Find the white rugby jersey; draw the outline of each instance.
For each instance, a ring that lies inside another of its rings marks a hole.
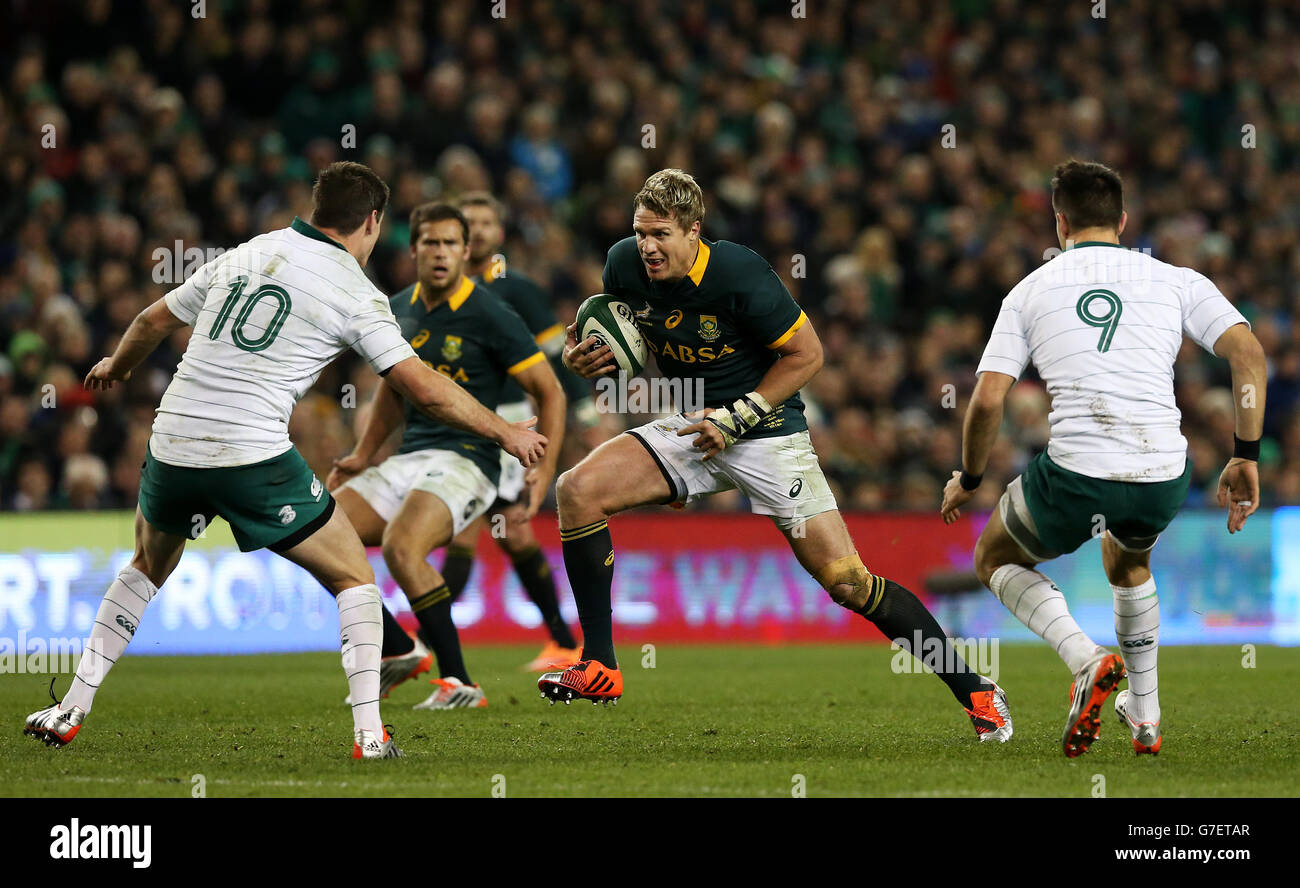
[[[1179,477],[1185,469],[1187,443],[1180,430],[1180,412],[1175,403],[1173,367],[1184,333],[1208,352],[1227,329],[1246,320],[1206,277],[1191,269],[1169,265],[1144,253],[1109,244],[1092,242],[1075,245],[1024,278],[1007,296],[976,372],[994,371],[1018,378],[1032,360],[1051,397],[1049,456],[1060,467],[1097,479],[1152,483]]]
[[[149,446],[155,458],[169,464],[190,467],[224,467],[246,465],[289,451],[288,424],[292,410],[326,366],[348,348],[355,349],[379,374],[413,354],[390,310],[388,299],[366,278],[357,260],[337,243],[296,217],[290,227],[259,236],[205,264],[181,285],[164,296],[171,312],[195,328],[182,360],[158,407]]]

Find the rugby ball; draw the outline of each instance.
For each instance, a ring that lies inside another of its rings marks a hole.
[[[579,307],[576,318],[577,340],[581,342],[589,337],[596,337],[595,349],[607,345],[611,348],[616,366],[630,377],[640,374],[644,369],[648,360],[648,350],[647,345],[638,327],[632,310],[628,304],[609,294],[599,294],[588,297]]]

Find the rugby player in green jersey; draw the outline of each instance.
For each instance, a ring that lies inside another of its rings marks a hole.
[[[335,496],[366,545],[381,545],[386,564],[404,592],[440,667],[433,694],[415,708],[438,709],[487,706],[483,691],[469,679],[451,612],[451,590],[426,557],[487,511],[497,497],[502,450],[495,442],[463,430],[433,422],[403,405],[394,391],[381,381],[362,432],[352,453],[337,461],[328,481],[331,488],[344,481]],[[447,204],[424,204],[411,213],[411,248],[417,264],[417,282],[393,297],[390,305],[402,332],[419,358],[494,410],[506,379],[514,378],[538,405],[541,432],[551,442],[563,438],[566,399],[552,368],[519,315],[501,299],[463,273],[469,254],[469,225],[459,210]],[[428,654],[406,635],[385,607],[381,692],[429,667]],[[372,458],[405,418],[399,453],[372,467]],[[546,488],[554,475],[558,449],[550,445],[538,466],[536,483]],[[512,426],[527,429],[535,420],[527,417]]]
[[[606,519],[635,506],[686,502],[736,488],[751,501],[753,512],[769,516],[786,538],[796,558],[839,605],[864,617],[890,638],[919,657],[939,675],[969,715],[980,741],[1009,739],[1012,725],[1003,690],[968,667],[925,606],[907,588],[867,570],[852,541],[812,448],[799,391],[822,367],[822,346],[811,324],[768,263],[745,247],[725,241],[709,242],[699,235],[705,210],[701,189],[688,173],[668,168],[652,175],[634,199],[633,235],[609,249],[603,287],[629,304],[665,378],[702,382],[707,410],[651,422],[606,442],[558,480],[557,494],[564,559],[585,635],[581,662],[539,679],[541,694],[553,700],[613,701],[623,693],[612,637],[611,587],[616,555]],[[585,379],[614,372],[611,351],[591,338],[579,343],[573,326],[568,327],[564,363]]]
[[[503,452],[497,498],[488,512],[468,526],[448,545],[441,572],[455,601],[466,587],[471,573],[477,540],[490,518],[493,538],[510,560],[527,597],[538,607],[550,638],[539,654],[523,668],[534,672],[570,666],[578,660],[578,644],[560,612],[553,573],[530,524],[550,489],[540,484],[540,467],[526,473],[519,461]],[[504,209],[499,201],[486,191],[463,194],[455,203],[470,225],[470,256],[465,273],[503,299],[518,312],[541,349],[556,367],[564,344],[564,325],[557,320],[546,292],[514,266],[508,266],[501,250],[505,242]],[[560,366],[556,373],[580,423],[590,426],[596,415],[589,384]],[[498,413],[509,421],[518,421],[534,413],[520,385],[512,378],[507,379],[499,398]],[[562,443],[551,437],[551,445],[558,454]]]

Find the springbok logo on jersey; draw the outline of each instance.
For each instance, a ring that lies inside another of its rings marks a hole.
[[[284,505],[279,511],[279,517],[282,525],[287,525],[293,522],[296,518],[296,512],[291,505]]]
[[[313,477],[313,481],[310,490],[311,494],[315,500],[319,501],[320,498],[323,492],[323,486],[317,478]]]
[[[720,333],[716,316],[706,315],[700,316],[698,333],[701,339],[705,341],[711,342],[717,339]]]
[[[651,309],[648,304],[642,309],[634,312],[634,317],[637,322],[648,322]]]
[[[462,354],[462,337],[446,334],[441,350],[441,353],[446,360],[451,361],[458,360]]]

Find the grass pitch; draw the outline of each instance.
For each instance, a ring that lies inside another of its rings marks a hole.
[[[966,716],[934,675],[892,673],[893,654],[884,646],[658,647],[656,669],[642,669],[637,646],[624,644],[625,697],[618,707],[550,706],[537,695],[534,676],[517,671],[535,647],[473,647],[466,654],[472,673],[488,692],[489,709],[412,712],[430,689],[424,681],[405,683],[382,706],[407,760],[357,763],[350,760],[351,726],[339,656],[328,653],[229,657],[127,657],[112,671],[80,736],[64,750],[51,749],[20,734],[24,716],[45,704],[48,677],[9,674],[0,680],[0,795],[190,796],[200,775],[207,796],[490,796],[494,789],[508,796],[789,796],[801,782],[808,796],[1090,796],[1102,774],[1107,796],[1293,796],[1300,793],[1300,711],[1292,694],[1300,681],[1300,650],[1260,647],[1255,668],[1243,668],[1241,650],[1233,647],[1167,647],[1160,652],[1165,751],[1157,758],[1137,758],[1108,701],[1101,738],[1086,756],[1067,761],[1058,749],[1071,677],[1050,650],[1040,645],[1002,646],[999,680],[1008,693],[1016,734],[1007,745],[979,745]]]

